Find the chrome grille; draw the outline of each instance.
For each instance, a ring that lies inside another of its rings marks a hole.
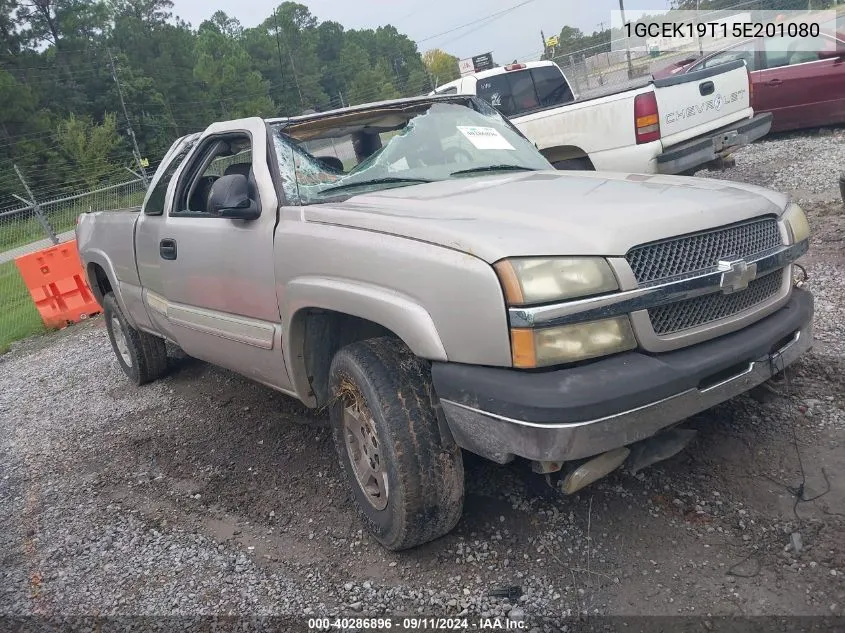
[[[660,280],[705,270],[716,267],[719,260],[729,257],[748,258],[778,246],[782,243],[777,221],[774,217],[766,217],[755,220],[713,230],[635,247],[627,254],[626,258],[639,284],[645,284]]]
[[[763,277],[751,281],[745,290],[726,295],[721,293],[710,294],[667,305],[649,309],[648,313],[654,330],[657,335],[666,335],[671,334],[733,316],[747,309],[764,302],[777,294],[782,285],[784,269],[780,269]]]

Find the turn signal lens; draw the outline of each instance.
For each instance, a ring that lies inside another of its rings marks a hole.
[[[579,361],[629,350],[636,348],[636,341],[628,317],[617,317],[609,319],[557,327],[537,329],[529,329],[515,328],[511,330],[512,356],[513,366],[519,368],[533,368]]]

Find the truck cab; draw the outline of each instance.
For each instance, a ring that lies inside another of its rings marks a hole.
[[[621,467],[636,455],[668,455],[654,443],[682,448],[684,436],[670,431],[686,418],[755,387],[797,360],[812,344],[813,298],[793,282],[793,264],[809,249],[809,225],[802,209],[778,192],[736,183],[657,175],[556,171],[521,132],[486,101],[474,96],[446,95],[383,102],[290,118],[225,120],[175,142],[156,172],[142,209],[84,214],[76,226],[77,242],[89,282],[102,307],[116,363],[138,387],[167,375],[167,340],[190,356],[234,371],[329,414],[338,461],[358,512],[376,539],[390,550],[407,549],[438,538],[455,527],[463,512],[465,450],[503,465],[522,458],[570,494]]]

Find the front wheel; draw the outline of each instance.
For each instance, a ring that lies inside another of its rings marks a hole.
[[[454,442],[442,440],[434,407],[434,394],[428,365],[418,358],[397,339],[379,338],[354,343],[340,350],[333,359],[330,372],[330,384],[333,397],[330,414],[336,448],[344,474],[352,489],[352,497],[357,510],[373,535],[385,548],[395,551],[411,548],[438,538],[452,530],[461,517],[464,497],[464,475],[461,451]]]
[[[119,364],[129,379],[139,386],[157,379],[164,375],[167,369],[166,343],[163,339],[133,328],[125,318],[113,293],[107,293],[103,301],[103,311],[109,338]]]

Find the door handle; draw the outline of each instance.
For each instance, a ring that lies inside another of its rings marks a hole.
[[[701,96],[707,96],[713,93],[715,89],[715,84],[711,81],[706,81],[698,85]]]
[[[177,260],[177,245],[175,240],[170,238],[160,240],[160,257],[166,260]]]
[[[768,81],[767,81],[765,85],[770,86],[777,86],[782,85],[783,81],[779,79],[772,79]]]

